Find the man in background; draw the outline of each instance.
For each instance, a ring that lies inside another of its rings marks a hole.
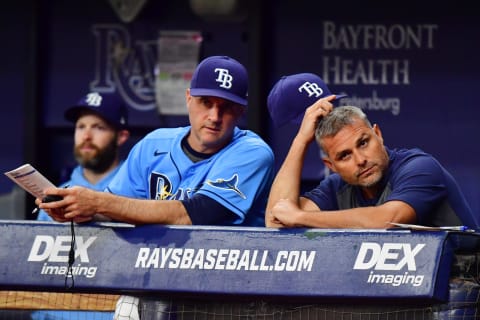
[[[86,95],[76,104],[65,111],[65,119],[75,124],[73,154],[78,165],[73,170],[68,181],[64,182],[60,187],[73,186],[81,186],[100,191],[104,190],[117,172],[121,164],[120,153],[120,147],[128,140],[130,133],[127,127],[128,123],[127,107],[118,95],[111,93],[90,92]],[[42,209],[36,219],[46,221],[53,220]]]
[[[60,187],[73,186],[82,186],[94,190],[103,191],[110,182],[117,172],[122,162],[119,155],[121,146],[128,140],[130,133],[127,128],[128,122],[127,108],[118,95],[109,93],[90,92],[74,105],[66,110],[64,115],[65,119],[75,124],[73,152],[77,165],[73,170],[68,181],[64,182]],[[53,310],[47,311],[36,311],[31,314],[32,320],[68,319],[77,318],[113,319],[113,312],[65,311]],[[41,209],[36,220],[47,221],[52,221],[51,217]]]

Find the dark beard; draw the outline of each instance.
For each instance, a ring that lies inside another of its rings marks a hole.
[[[116,142],[116,135],[107,146],[102,150],[94,146],[98,153],[94,157],[85,159],[74,146],[74,155],[76,160],[81,166],[94,172],[98,174],[103,173],[110,168],[112,164],[115,160],[118,152]]]

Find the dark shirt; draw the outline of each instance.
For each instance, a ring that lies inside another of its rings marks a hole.
[[[337,210],[380,205],[388,201],[396,200],[405,202],[415,209],[417,224],[429,226],[442,226],[465,225],[473,229],[477,228],[479,224],[454,178],[435,158],[419,149],[397,149],[391,150],[387,148],[390,160],[386,174],[382,180],[383,187],[375,199],[365,199],[359,187],[346,184],[338,174],[332,174],[325,178],[317,187],[303,195],[314,202],[323,211]]]

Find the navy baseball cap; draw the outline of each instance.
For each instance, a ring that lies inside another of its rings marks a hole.
[[[65,119],[75,123],[82,114],[89,113],[93,113],[99,116],[118,130],[126,127],[128,123],[128,119],[127,108],[123,100],[117,94],[109,93],[90,92],[80,99],[78,103],[66,110],[64,114]]]
[[[278,127],[282,126],[289,122],[297,123],[301,123],[305,110],[319,99],[333,94],[323,80],[317,75],[310,73],[300,73],[281,77],[271,90],[268,96],[267,105],[269,112],[275,126]],[[336,100],[348,96],[345,94],[335,94]]]
[[[248,76],[246,68],[236,60],[227,56],[212,56],[205,59],[199,63],[194,73],[191,81],[190,92],[191,96],[212,96],[222,98],[234,102],[243,106],[247,106],[248,88]]]

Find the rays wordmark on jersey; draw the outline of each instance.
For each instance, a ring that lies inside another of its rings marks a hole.
[[[183,192],[183,189],[179,189],[174,195],[172,192],[172,184],[170,180],[166,175],[153,172],[150,177],[150,199],[161,200],[182,200],[188,198],[190,191]]]
[[[201,185],[194,188],[180,188],[174,193],[172,193],[173,186],[169,178],[164,174],[157,173],[153,172],[150,177],[150,199],[161,200],[182,200],[190,198],[195,191],[199,189]],[[239,182],[238,174],[234,174],[230,179],[224,179],[220,178],[213,181],[208,179],[206,183],[211,186],[219,189],[230,190],[234,192],[242,198],[246,199],[245,195],[238,187],[238,180]]]

